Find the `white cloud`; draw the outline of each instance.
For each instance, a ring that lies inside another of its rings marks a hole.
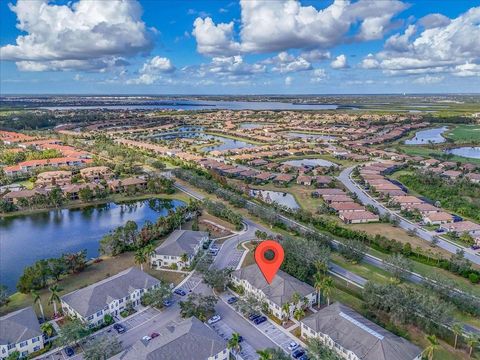
[[[451,22],[450,18],[447,17],[441,14],[435,13],[433,13],[423,17],[419,20],[419,22],[423,27],[427,29],[429,28],[442,27],[447,25]]]
[[[438,76],[426,75],[421,77],[414,79],[413,82],[413,83],[425,85],[438,83],[444,80],[444,76]]]
[[[441,16],[436,16],[420,20],[425,29],[417,34],[417,26],[411,24],[403,34],[395,34],[386,41],[384,50],[376,54],[375,59],[379,62],[378,67],[390,74],[414,74],[448,72],[460,76],[476,76],[480,74],[476,71],[467,70],[480,64],[480,20],[480,7],[470,9],[456,18],[448,21]]]
[[[290,86],[293,82],[293,78],[289,76],[287,76],[284,81],[286,86]]]
[[[330,66],[334,69],[344,69],[348,67],[346,55],[342,54],[338,56],[331,62]]]
[[[16,5],[9,5],[11,10],[16,13],[18,22],[17,28],[28,34],[18,36],[15,44],[9,44],[0,48],[3,60],[16,61],[20,70],[31,71],[60,70],[100,70],[125,63],[117,61],[150,50],[152,45],[151,34],[141,19],[142,8],[136,0],[127,1],[115,0],[108,1],[96,0],[80,0],[72,4],[62,5],[54,5],[44,0],[18,0]]]
[[[369,53],[362,61],[360,64],[360,67],[366,69],[373,69],[378,68],[380,64],[378,60],[376,59],[375,58],[373,54]]]
[[[331,55],[329,51],[323,51],[318,49],[314,49],[314,50],[303,52],[301,53],[301,57],[311,62],[329,59],[331,58]]]
[[[139,71],[139,75],[137,78],[129,79],[125,82],[128,84],[141,84],[150,85],[163,78],[159,74],[165,74],[174,72],[176,69],[169,59],[165,57],[155,56],[143,64]]]
[[[281,52],[276,56],[267,60],[263,62],[269,64],[274,64],[271,71],[283,73],[288,73],[301,71],[312,70],[312,64],[306,60],[302,56],[296,57],[286,52]]]
[[[454,70],[454,75],[462,77],[476,76],[480,76],[480,64],[467,63],[465,64],[456,66]]]
[[[203,19],[199,17],[195,20],[193,34],[197,41],[197,50],[201,53],[207,55],[228,55],[242,53],[262,53],[287,50],[295,48],[300,49],[310,49],[314,48],[327,49],[345,41],[349,35],[349,31],[356,25],[360,24],[359,31],[355,35],[355,39],[360,41],[378,39],[383,37],[384,33],[389,30],[391,19],[398,13],[408,6],[398,0],[386,0],[380,1],[360,0],[354,3],[342,0],[336,0],[328,7],[318,10],[312,6],[302,6],[298,0],[241,0],[241,30],[239,36],[242,41],[236,41],[234,35],[234,22],[215,24],[210,17]]]
[[[310,79],[310,82],[315,83],[323,82],[323,81],[327,79],[327,75],[325,70],[323,69],[316,69],[313,71],[313,75]]]

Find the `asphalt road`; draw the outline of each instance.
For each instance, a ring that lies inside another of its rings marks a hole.
[[[343,170],[337,178],[342,182],[349,191],[356,194],[361,202],[365,205],[369,204],[377,208],[382,215],[386,213],[399,219],[399,226],[406,230],[415,230],[417,235],[421,238],[427,241],[432,241],[433,236],[430,232],[423,229],[420,226],[407,221],[396,214],[393,214],[391,210],[388,209],[380,203],[371,197],[362,189],[353,182],[350,177],[354,167],[350,167]],[[459,250],[465,250],[465,258],[466,258],[476,264],[480,265],[480,256],[476,255],[471,249],[455,245],[439,237],[439,243],[436,245],[454,254]]]

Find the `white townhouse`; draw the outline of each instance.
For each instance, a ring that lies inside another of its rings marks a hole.
[[[72,292],[61,297],[61,303],[64,314],[69,316],[78,318],[92,327],[100,325],[104,322],[104,317],[107,313],[113,316],[117,316],[130,304],[135,308],[140,304],[142,296],[147,292],[156,288],[159,286],[159,280],[142,271],[135,267],[132,267],[110,277],[84,288]]]
[[[270,312],[279,319],[283,319],[286,314],[289,317],[293,316],[293,312],[299,307],[305,306],[310,307],[316,302],[316,293],[313,287],[280,270],[277,273],[271,284],[268,284],[263,275],[256,264],[237,270],[231,274],[233,284],[242,286],[246,293],[253,295],[259,300],[267,304]],[[294,304],[293,299],[296,292],[303,299],[296,305]],[[287,303],[290,304],[290,310],[288,315],[282,310],[282,306]]]
[[[152,266],[158,269],[162,267],[168,267],[174,264],[179,268],[188,267],[191,263],[192,260],[201,248],[204,243],[210,238],[208,232],[184,230],[174,230],[162,244],[155,249],[155,253],[150,259]]]
[[[362,316],[345,305],[336,302],[301,320],[301,335],[305,338],[310,338],[314,337],[320,340],[328,347],[336,352],[340,357],[350,360],[420,360],[422,355],[422,350],[415,345],[404,339],[393,334]]]
[[[36,313],[32,307],[27,307],[0,317],[0,359],[4,359],[8,357],[8,355],[16,351],[19,351],[21,357],[25,357],[37,351],[41,350],[44,346],[44,341],[43,334],[40,328]]]
[[[230,359],[230,351],[227,347],[227,342],[209,327],[196,318],[192,317],[184,320],[173,321],[155,331],[160,335],[147,342],[139,340],[130,348],[121,352],[112,358],[112,360],[149,360],[153,359],[170,360],[226,360]]]

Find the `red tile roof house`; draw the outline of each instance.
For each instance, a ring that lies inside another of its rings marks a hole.
[[[439,163],[439,161],[435,159],[428,159],[421,161],[421,165],[422,164],[429,167],[432,166],[434,166]]]
[[[311,176],[301,175],[299,176],[298,177],[296,181],[298,185],[304,185],[308,186],[312,185],[312,178]]]
[[[312,197],[318,197],[324,195],[344,195],[346,194],[344,190],[335,188],[326,188],[322,189],[318,189],[312,192]]]
[[[110,189],[115,192],[125,191],[131,188],[143,189],[146,187],[147,181],[143,179],[137,178],[125,178],[127,179],[122,179],[112,180],[107,182]]]
[[[315,184],[320,187],[326,187],[332,183],[333,179],[332,177],[328,176],[317,176],[313,179],[315,183]]]
[[[391,203],[393,203],[397,204],[401,206],[408,205],[416,204],[420,204],[424,203],[424,201],[414,196],[407,195],[405,196],[395,196],[391,199]]]
[[[423,220],[426,224],[435,225],[439,225],[453,222],[454,219],[452,215],[448,213],[444,212],[433,212],[435,213],[430,213],[423,216]]]
[[[365,211],[364,207],[354,202],[332,202],[329,206],[333,209],[338,213],[344,212],[348,212]]]
[[[17,204],[20,199],[29,199],[41,194],[45,195],[47,193],[43,190],[40,190],[35,189],[31,190],[23,190],[11,192],[6,193],[2,198],[4,200],[11,203],[16,204]]]
[[[441,175],[442,177],[446,177],[454,180],[458,178],[462,175],[462,173],[461,171],[451,170],[447,170],[449,171],[444,171]]]
[[[428,203],[422,203],[420,204],[411,204],[403,205],[402,209],[413,210],[418,210],[420,213],[425,214],[429,214],[439,212],[442,210]]]
[[[275,175],[271,173],[266,172],[262,172],[262,173],[255,175],[255,177],[254,178],[260,182],[267,182],[273,178],[275,177]]]
[[[288,174],[278,174],[273,180],[274,183],[283,184],[287,184],[291,182],[295,177],[295,176]]]
[[[441,225],[441,228],[449,232],[454,232],[460,235],[466,232],[475,237],[480,235],[480,225],[467,220],[468,221],[463,221],[445,224]]]
[[[380,183],[382,184],[371,185],[372,188],[377,191],[388,190],[402,190],[398,186],[392,183]]]
[[[476,173],[469,173],[465,175],[465,178],[474,183],[480,183],[480,174]]]
[[[323,200],[328,203],[337,202],[353,202],[353,199],[349,196],[344,194],[340,194],[336,195],[337,194],[333,195],[322,195]]]
[[[379,216],[368,211],[355,211],[353,212],[340,212],[339,217],[341,220],[348,224],[366,223],[371,222],[378,222],[379,220]]]

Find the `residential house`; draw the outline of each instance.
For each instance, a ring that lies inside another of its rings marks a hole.
[[[278,174],[273,180],[274,183],[281,184],[285,185],[291,182],[295,177],[294,175],[288,174]]]
[[[404,196],[393,196],[391,200],[391,203],[397,204],[402,208],[411,205],[424,203],[424,201],[414,196],[408,195]]]
[[[465,178],[469,180],[470,182],[479,184],[480,182],[480,174],[476,173],[469,173],[465,175]]]
[[[6,193],[2,198],[2,199],[15,205],[21,203],[21,199],[24,199],[29,200],[34,198],[35,196],[40,195],[44,195],[46,194],[45,190],[35,189],[30,190],[26,189],[27,190],[14,191]]]
[[[44,347],[44,338],[34,309],[30,306],[10,313],[4,316],[0,317],[0,359],[4,359],[8,357],[8,355],[16,351],[19,351],[21,357],[27,357],[28,355],[40,350]]]
[[[318,187],[326,187],[330,185],[332,183],[333,179],[332,177],[328,176],[324,176],[318,175],[320,176],[317,176],[313,179],[315,183]]]
[[[350,202],[333,202],[329,204],[330,208],[331,208],[337,212],[337,213],[346,212],[365,211],[364,207],[361,205],[352,201]]]
[[[208,232],[184,230],[174,230],[162,244],[155,249],[155,254],[151,256],[151,264],[157,268],[175,266],[181,268],[190,266],[191,262],[202,246],[204,242],[208,241],[209,237]]]
[[[330,305],[307,317],[301,321],[301,335],[305,338],[317,338],[341,357],[350,360],[420,360],[422,356],[422,350],[415,345],[404,339],[393,334],[362,316],[350,308],[337,302]]]
[[[426,224],[435,225],[450,223],[454,221],[454,217],[450,214],[442,211],[438,212],[434,212],[427,214],[423,216],[423,220]]]
[[[466,232],[467,233],[474,237],[480,235],[480,225],[467,220],[468,221],[463,221],[451,223],[443,224],[440,227],[446,231],[451,232],[457,233],[455,234],[460,235]]]
[[[131,178],[111,180],[107,182],[109,187],[112,191],[117,193],[130,190],[141,190],[146,188],[147,181],[144,179],[132,177]]]
[[[341,189],[331,188],[326,188],[322,189],[317,189],[311,193],[312,197],[318,197],[324,195],[345,195],[345,191]]]
[[[196,318],[192,317],[184,320],[172,321],[155,331],[160,335],[148,341],[139,340],[130,347],[113,357],[112,360],[151,360],[155,359],[168,360],[228,360],[230,357],[230,351],[227,347],[227,342],[219,336],[216,332]]]
[[[140,305],[141,298],[145,293],[158,287],[160,282],[155,278],[135,267],[132,267],[112,276],[91,285],[69,293],[61,297],[61,303],[64,314],[69,316],[78,318],[85,323],[92,327],[100,325],[104,322],[105,315],[118,316],[127,306],[131,306],[135,308]]]
[[[344,211],[339,213],[339,217],[344,223],[351,224],[378,222],[379,220],[379,216],[369,211],[364,210],[366,211]]]
[[[99,190],[105,189],[102,185],[93,183],[86,183],[82,184],[71,184],[63,187],[62,190],[64,194],[65,197],[70,200],[78,200],[79,198],[80,191],[86,188],[88,188],[92,191],[94,196]]]
[[[72,172],[70,171],[46,171],[48,172],[43,172],[37,175],[37,179],[35,185],[39,187],[51,187],[60,186],[60,187],[71,184]]]
[[[297,279],[281,270],[278,271],[271,284],[268,284],[260,270],[256,264],[237,270],[232,273],[232,282],[238,286],[242,286],[246,293],[253,295],[259,300],[266,303],[270,312],[277,318],[282,319],[286,316],[291,317],[295,309],[302,306],[312,306],[316,300],[316,293],[313,287]],[[306,304],[302,301],[295,305],[292,299],[295,293],[299,295],[302,299],[306,299]],[[290,310],[288,314],[281,309],[284,304],[289,304]]]
[[[113,174],[109,167],[105,166],[97,166],[93,167],[88,167],[80,170],[80,174],[84,180],[92,182],[102,180],[108,180],[112,178]]]
[[[301,185],[310,186],[312,183],[312,177],[310,176],[304,175],[300,175],[299,177],[298,175],[297,181],[296,179],[297,184]]]

